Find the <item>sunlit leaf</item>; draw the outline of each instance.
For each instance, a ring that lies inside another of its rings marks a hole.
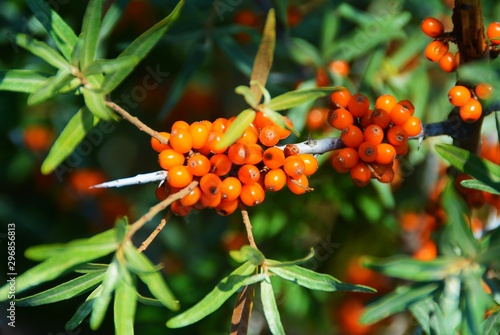
[[[66,300],[84,293],[98,285],[102,281],[105,271],[106,270],[100,270],[102,271],[89,273],[78,277],[50,289],[16,301],[16,305],[23,306],[35,306],[52,303],[64,300]]]
[[[134,323],[137,300],[137,296],[134,281],[127,269],[122,264],[119,270],[119,274],[121,279],[117,285],[114,300],[114,315],[115,335],[134,335]]]
[[[32,70],[0,70],[0,91],[13,91],[18,92],[31,93],[40,89],[46,82],[50,78],[49,74],[44,73]]]
[[[273,60],[276,38],[276,30],[275,32],[276,21],[274,9],[270,9],[268,13],[261,40],[257,54],[254,62],[250,79],[250,82],[255,81],[260,83],[264,87],[265,87],[272,64]],[[260,102],[262,95],[261,89],[255,85],[251,84],[250,89],[257,102]]]
[[[225,132],[220,142],[216,143],[216,148],[223,148],[227,147],[237,141],[243,134],[250,124],[254,121],[256,113],[253,109],[246,109],[238,115],[230,125],[228,129]]]
[[[290,56],[298,63],[304,66],[313,67],[319,67],[324,66],[323,60],[317,47],[312,44],[304,39],[296,37],[291,39],[289,47]]]
[[[23,34],[16,34],[16,44],[29,51],[33,54],[39,57],[45,61],[49,64],[59,69],[64,68],[69,68],[70,66],[69,62],[58,52],[44,42],[35,39],[27,35]]]
[[[255,268],[250,262],[246,262],[236,269],[230,274],[221,280],[217,286],[200,301],[194,306],[182,313],[174,317],[167,321],[167,327],[172,328],[180,328],[194,323],[202,319],[215,311],[240,288],[246,279],[254,272]]]
[[[74,272],[79,273],[85,274],[99,272],[103,272],[107,270],[108,264],[92,263],[87,263],[80,266],[79,266],[73,270]]]
[[[444,335],[453,333],[451,328],[446,323],[442,312],[439,306],[436,302],[431,296],[427,298],[419,301],[411,305],[409,309],[424,331],[428,334]]]
[[[485,269],[469,268],[463,271],[464,297],[464,316],[463,322],[469,334],[481,334],[481,323],[483,322],[489,296],[484,291],[481,277]]]
[[[463,186],[467,188],[475,189],[493,194],[499,195],[500,194],[500,190],[498,190],[480,181],[473,179],[469,179],[467,180],[463,180],[459,183]]]
[[[102,285],[100,285],[89,295],[85,301],[77,310],[70,320],[66,323],[65,328],[67,330],[73,330],[77,328],[87,316],[92,312],[93,304],[96,298],[100,293],[102,289]]]
[[[100,326],[104,318],[110,302],[112,297],[112,294],[115,289],[120,281],[120,273],[119,268],[120,264],[115,256],[110,264],[104,276],[102,283],[102,288],[98,296],[96,297],[94,302],[90,319],[90,328],[93,330],[97,330]]]
[[[487,318],[482,324],[482,329],[481,334],[486,335],[498,335],[498,334],[500,330],[500,309],[498,309]]]
[[[104,95],[102,93],[83,87],[82,92],[84,97],[85,103],[90,112],[100,119],[108,121],[112,119],[112,110],[106,106],[105,99]]]
[[[403,311],[408,308],[412,304],[428,297],[434,293],[440,285],[437,283],[436,283],[422,285],[404,286],[398,288],[393,292],[385,295],[373,303],[368,305],[359,321],[364,324],[369,324],[374,323],[389,316]]]
[[[145,57],[164,34],[177,19],[180,15],[181,9],[185,0],[181,0],[170,14],[165,18],[156,24],[132,42],[118,57],[119,58],[125,56],[136,56],[140,61]],[[134,68],[127,68],[113,73],[113,74],[106,76],[102,86],[103,93],[107,94],[112,91],[132,72]]]
[[[337,86],[333,87],[328,87],[316,88],[300,90],[290,91],[271,99],[270,103],[266,104],[267,108],[272,110],[277,111],[289,109],[317,99],[338,90],[342,89],[344,87]]]
[[[175,311],[179,309],[179,302],[168,287],[160,273],[144,254],[140,253],[134,246],[129,243],[127,243],[125,247],[125,255],[127,263],[131,265],[133,269],[140,271],[137,275],[148,287],[153,296],[159,300],[163,305],[171,310]]]
[[[85,68],[83,69],[82,74],[85,76],[102,73],[106,73],[107,74],[123,70],[123,69],[136,66],[139,60],[136,56],[124,56],[116,59],[102,60],[96,60],[91,63]]]
[[[59,94],[62,88],[69,85],[74,78],[69,67],[58,71],[56,75],[47,79],[45,83],[37,90],[32,92],[29,96],[27,101],[28,105],[32,106],[36,105],[53,97]]]
[[[236,261],[240,263],[247,262],[245,261],[250,261],[253,265],[257,266],[262,264],[264,262],[265,258],[263,254],[257,249],[248,245],[244,245],[240,250],[234,250],[230,251],[230,256]]]
[[[267,259],[266,263],[269,267],[269,271],[274,273],[279,276],[296,284],[310,289],[330,292],[337,291],[344,291],[367,292],[372,293],[376,290],[365,286],[355,285],[341,282],[341,281],[327,274],[321,274],[305,268],[294,265],[290,266],[280,266],[280,262]]]
[[[44,174],[48,174],[54,171],[76,148],[80,142],[84,139],[86,135],[93,127],[97,125],[100,119],[98,118],[89,111],[87,107],[83,107],[73,116],[61,133],[51,148],[41,167],[41,172]]]
[[[81,34],[82,38],[82,47],[80,59],[80,64],[81,68],[84,68],[94,60],[96,53],[102,14],[103,0],[89,0],[83,19],[82,26]]]
[[[285,333],[277,306],[271,282],[268,276],[267,280],[263,280],[260,285],[261,295],[261,299],[264,313],[270,330],[273,335],[284,335]]]

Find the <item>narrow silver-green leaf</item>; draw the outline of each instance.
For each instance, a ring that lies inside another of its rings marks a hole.
[[[114,300],[114,315],[115,335],[134,335],[134,322],[136,309],[137,299],[135,284],[132,277],[128,271],[124,266],[120,266],[120,280],[116,288]]]
[[[493,194],[499,195],[500,194],[500,190],[499,190],[488,185],[478,180],[472,179],[468,179],[470,180],[464,180],[460,182],[461,185],[467,188],[475,189]]]
[[[327,274],[321,274],[305,268],[294,265],[290,266],[279,266],[280,262],[267,259],[266,262],[269,266],[269,271],[274,273],[279,276],[296,284],[313,290],[317,290],[329,292],[338,291],[366,292],[370,293],[377,292],[374,289],[360,285],[355,285],[341,282],[341,281]]]
[[[136,269],[141,272],[137,273],[137,274],[141,280],[148,286],[148,288],[155,298],[157,298],[163,305],[171,310],[175,311],[179,309],[179,302],[168,287],[162,276],[146,256],[138,251],[134,246],[129,243],[127,243],[125,247],[125,257],[128,264],[130,264],[132,269]]]
[[[240,250],[236,250],[230,251],[230,256],[236,261],[240,263],[245,263],[243,262],[250,261],[253,265],[257,266],[260,265],[264,262],[265,258],[263,254],[257,249],[248,245],[244,245]]]
[[[243,134],[249,125],[254,121],[256,113],[253,109],[246,109],[239,114],[230,125],[224,134],[220,142],[217,143],[217,148],[224,148],[229,146],[238,140]]]
[[[107,270],[108,264],[92,263],[87,263],[80,266],[79,266],[73,270],[74,272],[79,273],[85,274],[99,272],[104,272]]]
[[[84,303],[80,306],[70,320],[66,323],[65,328],[67,330],[72,330],[76,329],[87,316],[91,313],[95,299],[100,293],[102,289],[102,285],[99,285],[87,298]]]
[[[427,334],[444,335],[453,333],[452,329],[449,324],[446,323],[442,312],[440,307],[432,297],[427,298],[419,301],[411,305],[409,309],[424,331]]]
[[[273,123],[279,127],[286,129],[288,129],[294,133],[297,137],[300,135],[298,131],[294,128],[287,125],[283,116],[279,113],[275,111],[268,108],[264,107],[264,111],[266,115]]]
[[[45,1],[35,0],[26,0],[27,5],[29,6],[31,10],[54,41],[56,45],[64,57],[69,61],[71,60],[71,55],[77,39],[76,35],[66,22],[58,15],[56,11],[50,8]]]
[[[148,297],[143,296],[137,292],[136,293],[138,302],[143,304],[146,305],[158,307],[162,307],[163,305],[160,301],[154,298]]]
[[[116,59],[96,60],[89,64],[83,69],[82,74],[85,76],[89,76],[89,75],[106,73],[107,74],[111,73],[132,67],[135,67],[139,61],[138,57],[134,56],[124,56]]]
[[[182,313],[174,317],[167,321],[167,327],[172,328],[180,328],[194,323],[202,319],[215,311],[240,288],[248,277],[254,272],[255,268],[250,262],[246,262],[236,269],[230,274],[221,280],[217,286],[200,301],[194,306]]]
[[[291,39],[291,42],[288,50],[291,58],[301,65],[311,67],[319,67],[324,66],[322,58],[319,51],[316,46],[302,38],[295,37]]]
[[[39,41],[27,35],[23,34],[16,34],[16,44],[25,49],[44,60],[49,64],[59,69],[64,68],[70,68],[70,63],[56,50],[55,50],[47,44],[45,42]]]
[[[284,267],[297,265],[297,266],[305,263],[309,261],[315,257],[315,252],[314,248],[311,248],[309,253],[305,257],[298,259],[290,261],[285,261],[274,263],[272,263],[272,267]]]
[[[97,117],[103,120],[109,121],[113,119],[112,116],[112,110],[106,106],[105,99],[104,95],[100,92],[84,87],[83,86],[82,91],[87,108]]]
[[[255,97],[250,89],[250,87],[242,85],[239,86],[235,88],[235,93],[242,95],[249,106],[253,108],[256,108],[257,104],[256,98]]]
[[[498,335],[500,331],[500,309],[498,309],[487,318],[482,324],[482,329],[481,334],[486,335]]]
[[[101,23],[101,28],[99,34],[99,41],[106,39],[111,33],[116,24],[121,17],[126,7],[130,0],[119,0],[113,2],[106,11],[106,13]]]
[[[83,36],[80,63],[81,68],[84,68],[94,60],[96,53],[100,27],[101,21],[103,2],[102,0],[90,0],[87,5],[87,7],[83,18],[81,35]]]
[[[182,7],[185,0],[181,0],[170,14],[165,18],[156,24],[132,42],[118,57],[134,55],[141,61],[150,51],[174,22],[178,19]],[[102,86],[103,92],[106,94],[112,91],[132,72],[133,68],[120,70],[110,75],[106,76]]]
[[[283,326],[281,322],[280,315],[277,306],[271,282],[269,277],[267,277],[266,280],[261,281],[260,285],[261,295],[261,299],[264,313],[270,330],[273,335],[284,335],[285,333]]]
[[[96,286],[102,281],[105,271],[101,271],[99,272],[94,272],[83,275],[64,283],[42,292],[17,300],[15,305],[24,306],[35,306],[57,302],[75,297],[91,289]]]
[[[464,299],[463,315],[466,329],[471,334],[481,334],[481,327],[490,297],[486,294],[483,288],[481,276],[485,271],[485,269],[477,268],[468,268],[463,271]]]
[[[18,92],[31,93],[40,89],[46,82],[50,78],[49,74],[44,73],[32,70],[0,70],[0,91],[11,91]]]
[[[45,101],[59,94],[61,89],[67,86],[71,83],[74,78],[69,68],[65,68],[59,71],[56,75],[46,80],[43,86],[36,91],[32,92],[29,96],[27,102],[29,106],[33,106]]]
[[[80,142],[84,139],[86,135],[101,120],[90,112],[87,107],[83,107],[73,116],[61,133],[51,148],[41,167],[41,172],[44,174],[48,174],[54,171],[76,148]]]
[[[104,276],[102,283],[102,289],[99,295],[95,298],[90,319],[90,328],[93,330],[97,330],[101,325],[112,297],[113,292],[117,286],[120,280],[120,273],[119,268],[120,264],[115,256],[112,261],[108,268]]]
[[[394,292],[387,294],[373,303],[367,306],[360,320],[361,323],[366,324],[374,323],[389,316],[403,311],[408,308],[412,304],[428,297],[434,293],[438,289],[439,285],[438,282],[421,286],[404,286],[397,288]]]
[[[299,106],[310,101],[317,99],[335,91],[338,91],[344,87],[336,86],[334,87],[326,87],[309,89],[290,91],[280,95],[272,99],[266,106],[269,109],[276,111],[284,110]]]

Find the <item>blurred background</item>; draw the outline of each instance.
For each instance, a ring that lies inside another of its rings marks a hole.
[[[420,23],[427,16],[438,17],[450,31],[453,1],[305,1],[193,0],[186,3],[179,20],[125,82],[112,94],[111,99],[157,131],[167,131],[176,120],[195,121],[236,115],[246,108],[244,100],[233,91],[237,85],[247,85],[267,11],[274,6],[277,12],[277,43],[273,66],[267,87],[273,96],[298,88],[339,85],[367,95],[373,103],[380,94],[391,93],[399,100],[408,99],[416,106],[416,114],[425,123],[443,121],[451,110],[446,93],[456,82],[455,74],[445,73],[422,55],[430,39],[421,32]],[[364,255],[385,257],[397,254],[407,254],[422,259],[433,259],[437,252],[433,237],[443,220],[437,198],[446,180],[445,167],[431,147],[438,142],[452,142],[448,138],[440,137],[410,142],[410,152],[399,164],[395,180],[390,184],[371,183],[362,189],[354,186],[348,175],[335,173],[329,153],[318,157],[321,167],[309,182],[314,191],[297,197],[286,189],[276,194],[267,193],[265,203],[249,210],[257,245],[271,259],[288,260],[304,257],[313,247],[317,254],[306,267],[332,275],[344,281],[374,287],[380,292],[373,295],[362,294],[314,292],[278,281],[273,283],[287,334],[411,334],[417,323],[408,315],[398,315],[376,325],[364,326],[356,322],[364,304],[393,289],[397,282],[362,268],[357,261]],[[25,94],[0,91],[0,240],[1,254],[6,254],[7,223],[16,224],[16,269],[19,274],[36,264],[22,257],[26,248],[37,244],[60,243],[91,236],[112,227],[116,218],[126,215],[134,222],[155,203],[155,184],[137,185],[117,189],[91,190],[89,186],[102,182],[160,170],[157,154],[149,145],[150,138],[127,122],[105,123],[93,129],[75,152],[51,175],[41,175],[40,167],[52,144],[71,117],[83,104],[82,97],[62,96],[34,107],[27,107]],[[241,215],[219,216],[212,210],[203,210],[184,217],[173,217],[145,253],[156,263],[162,263],[166,280],[185,309],[198,301],[236,265],[228,256],[228,250],[238,249],[247,242]],[[50,42],[43,30],[22,0],[5,0],[0,3],[0,68],[51,70],[45,63],[13,43],[14,33],[22,32]],[[65,332],[64,326],[85,296],[65,302],[33,308],[17,308],[15,329],[6,326],[6,318],[0,319],[0,330],[7,334],[112,334],[113,330],[111,312],[99,331],[92,332],[86,323],[73,332]],[[108,36],[103,37],[99,51],[103,58],[114,58],[135,38],[169,13],[175,5],[175,1],[145,0],[118,1],[124,8],[122,17]],[[139,305],[136,318],[137,333],[142,335],[169,334],[228,334],[233,298],[218,312],[187,328],[168,330],[164,322],[174,314],[163,308]],[[293,142],[339,135],[324,121],[329,99],[321,99],[286,112],[302,136],[286,139]],[[87,1],[54,0],[48,3],[78,32]],[[484,122],[483,156],[500,163],[499,148],[493,119],[490,115]],[[490,205],[476,211],[474,223],[479,231],[491,220],[498,220],[494,207]],[[267,325],[257,302],[249,334],[268,334]],[[485,24],[500,18],[500,3],[484,1]],[[136,235],[136,245],[140,244],[161,220],[159,215]],[[498,77],[498,64],[489,77],[486,70],[484,82]],[[4,277],[6,261],[2,261],[0,278]]]

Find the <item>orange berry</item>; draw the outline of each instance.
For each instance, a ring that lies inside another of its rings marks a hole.
[[[387,138],[388,142],[394,146],[398,146],[403,144],[407,141],[408,137],[408,135],[406,131],[403,127],[395,125],[388,130],[387,134]]]
[[[370,119],[371,123],[379,126],[383,129],[385,129],[390,125],[391,121],[391,115],[386,110],[382,109],[375,109],[372,113]]]
[[[365,162],[374,162],[377,157],[377,147],[378,145],[368,141],[362,143],[361,144],[358,148],[358,154],[359,158]]]
[[[364,131],[363,133],[363,137],[364,141],[368,141],[371,142],[376,145],[382,143],[384,136],[384,130],[379,125],[375,124],[370,124]]]
[[[235,142],[239,143],[243,143],[247,145],[257,143],[259,135],[259,134],[256,128],[251,124],[251,125],[246,128],[244,134]]]
[[[302,13],[299,9],[299,8],[291,5],[287,7],[286,12],[286,16],[289,27],[294,27],[300,24],[302,20]]]
[[[360,161],[354,167],[350,169],[350,175],[352,180],[355,185],[359,187],[364,186],[368,184],[371,178],[371,172],[365,163],[364,163]]]
[[[328,123],[333,127],[339,130],[342,130],[347,127],[353,124],[354,123],[354,119],[351,113],[345,109],[343,108],[338,108],[332,111],[329,111],[328,116]]]
[[[328,117],[328,110],[329,109],[325,108],[314,107],[308,112],[306,120],[306,127],[310,130],[315,130],[319,129],[323,127]]]
[[[475,86],[474,91],[475,93],[478,98],[482,100],[487,100],[491,98],[493,92],[493,88],[490,84],[484,83],[479,83]]]
[[[163,144],[159,142],[159,140],[153,137],[151,137],[151,141],[150,142],[152,149],[159,153],[167,149],[171,149],[171,146],[168,144]],[[163,137],[168,141],[170,138],[170,133],[166,132],[159,132],[158,134]]]
[[[481,116],[482,112],[482,106],[480,102],[476,99],[475,98],[471,98],[468,103],[460,107],[460,111],[459,112],[461,117],[463,121],[470,123],[477,121]]]
[[[192,145],[193,143],[191,135],[187,129],[175,129],[171,134],[169,142],[170,146],[176,151],[183,154],[188,152],[192,149]]]
[[[211,197],[219,195],[220,197],[220,189],[222,182],[222,181],[219,176],[218,176],[213,173],[208,173],[200,178],[199,185],[200,188],[203,194],[204,194],[208,197]]]
[[[239,203],[238,199],[228,200],[226,200],[222,199],[219,204],[219,205],[215,207],[216,212],[220,215],[225,216],[229,215],[235,212],[238,207]]]
[[[358,94],[353,95],[350,100],[347,106],[347,108],[351,113],[353,117],[363,117],[367,113],[370,106],[370,103],[368,98],[364,95],[360,93],[356,93]]]
[[[204,123],[200,122],[193,122],[189,127],[189,132],[191,136],[192,140],[192,147],[195,149],[199,149],[205,146],[208,140],[209,135],[210,131]]]
[[[316,80],[316,86],[318,87],[322,87],[329,86],[330,82],[330,78],[328,73],[326,69],[322,67],[318,67],[316,70],[315,78]]]
[[[490,41],[493,45],[499,45],[500,43],[500,22],[493,22],[489,24],[487,30],[487,36]]]
[[[221,202],[222,198],[220,192],[215,195],[211,196],[206,194],[203,191],[196,206],[199,206],[199,208],[216,208]]]
[[[181,216],[185,216],[189,214],[192,209],[192,207],[189,207],[182,205],[180,201],[178,199],[171,204],[170,208],[175,215]]]
[[[193,179],[193,176],[189,171],[186,166],[180,165],[172,167],[172,168],[168,171],[167,180],[170,186],[178,188],[183,188],[187,186]]]
[[[209,159],[205,156],[201,154],[197,153],[196,153],[190,157],[187,161],[186,165],[188,170],[195,176],[200,176],[200,177],[210,172],[211,166]]]
[[[274,123],[265,113],[261,111],[257,111],[255,118],[253,122],[254,126],[259,130],[269,125],[274,125]]]
[[[414,116],[411,116],[402,126],[407,133],[409,137],[415,136],[419,135],[422,131],[422,124],[419,118]]]
[[[277,126],[278,135],[280,140],[282,140],[286,138],[291,134],[291,130],[290,130],[287,128],[293,129],[293,123],[291,119],[287,116],[283,116],[284,121],[288,128],[279,127]]]
[[[412,116],[414,112],[414,107],[413,105],[410,101],[406,100],[402,100],[395,105],[391,111],[390,114],[391,121],[396,125],[402,125]]]
[[[249,153],[248,155],[247,162],[245,163],[255,165],[261,162],[263,157],[263,150],[261,146],[255,143],[248,145],[248,149]]]
[[[446,72],[450,73],[455,71],[457,66],[456,59],[455,55],[448,51],[439,61],[439,65],[442,70]]]
[[[192,191],[181,199],[180,202],[182,205],[187,207],[195,205],[199,200],[201,196],[201,190],[197,185]]]
[[[328,64],[328,68],[332,73],[337,75],[341,77],[346,77],[348,76],[350,71],[350,67],[348,62],[344,60],[334,60]]]
[[[422,21],[421,28],[424,33],[428,36],[434,38],[441,36],[444,32],[444,27],[443,23],[439,20],[435,18],[431,17],[428,17]]]
[[[256,27],[259,23],[259,19],[257,15],[251,10],[245,9],[236,12],[234,18],[234,22],[241,25],[252,27]]]
[[[316,158],[311,154],[300,154],[296,156],[300,158],[304,161],[305,164],[304,175],[309,176],[313,174],[317,171],[318,167],[318,162]]]
[[[249,154],[249,150],[247,145],[240,143],[235,143],[230,146],[228,150],[227,155],[233,164],[240,165],[246,164]]]
[[[451,88],[448,93],[448,98],[451,104],[458,107],[462,106],[469,102],[471,98],[471,94],[470,90],[466,87],[464,86],[458,85]]]
[[[360,125],[362,129],[366,129],[370,124],[371,126],[371,115],[373,114],[373,110],[369,109],[366,115],[361,118],[360,117],[359,125]]]
[[[383,174],[380,175],[380,178],[378,178],[378,181],[382,183],[391,183],[394,179],[395,175],[394,171],[392,167],[388,168],[386,168]]]
[[[237,199],[241,193],[242,186],[241,182],[238,178],[234,177],[228,177],[221,181],[220,189],[221,195],[223,200],[225,200],[229,201]]]
[[[287,185],[289,189],[292,193],[297,194],[297,195],[305,193],[308,189],[309,185],[309,181],[307,177],[308,176],[302,175],[300,177],[296,179],[288,177],[286,180]]]
[[[407,153],[409,148],[408,146],[408,142],[404,142],[403,144],[399,145],[395,145],[394,147],[398,156],[405,156]]]
[[[279,141],[279,137],[278,133],[277,126],[273,125],[267,125],[269,126],[265,126],[260,130],[259,135],[259,140],[262,145],[269,147],[275,146]]]
[[[353,148],[347,147],[349,148],[344,148],[339,150],[337,158],[336,158],[340,166],[347,170],[352,168],[353,167],[358,163],[359,159],[359,155],[357,151]]]
[[[342,163],[338,160],[339,152],[341,150],[336,150],[332,153],[331,158],[331,163],[334,168],[337,172],[342,174],[345,173],[349,172],[349,169],[344,168],[341,164]],[[351,148],[348,148],[355,151],[357,156],[357,151]]]
[[[211,168],[211,172],[218,176],[222,176],[226,175],[230,171],[232,167],[232,163],[228,156],[225,154],[214,154],[210,159]]]
[[[341,139],[344,144],[345,145],[349,147],[356,148],[363,142],[363,133],[360,128],[354,125],[350,125],[342,130]]]
[[[448,52],[449,48],[449,46],[447,42],[443,42],[436,40],[434,40],[428,44],[425,50],[425,55],[427,59],[433,62],[437,62]]]
[[[180,153],[173,149],[167,149],[160,152],[158,157],[160,166],[165,170],[170,170],[172,167],[182,165],[184,164],[185,159],[184,155]]]
[[[413,254],[413,258],[423,261],[429,261],[435,259],[437,255],[437,249],[436,244],[435,242],[431,240],[426,240]]]
[[[181,120],[174,122],[174,123],[171,128],[171,132],[173,132],[177,130],[183,129],[184,130],[188,130],[189,128],[189,124],[187,122]]]
[[[263,161],[266,166],[271,169],[275,169],[280,167],[284,164],[285,160],[285,156],[283,151],[281,149],[274,147],[270,147],[265,150],[263,154]]]
[[[226,147],[220,147],[219,144],[221,141],[224,135],[224,133],[220,132],[216,132],[212,131],[209,136],[207,144],[208,148],[211,152],[215,154],[223,153],[228,149],[227,145]]]
[[[390,144],[386,143],[382,143],[378,145],[377,146],[377,155],[375,161],[380,164],[387,164],[392,163],[396,155],[396,151],[394,147]]]
[[[276,169],[272,169],[267,172],[264,178],[264,185],[266,189],[267,190],[275,192],[280,190],[285,186],[287,178],[286,174],[282,169],[278,168]]]
[[[166,199],[170,194],[164,186],[165,185],[160,185],[162,186],[158,186],[155,190],[155,197],[158,199],[156,200],[162,201]]]
[[[240,195],[240,199],[245,205],[250,206],[255,206],[263,202],[265,198],[265,192],[261,185],[258,183],[255,183],[251,184],[246,184],[242,186],[242,190]]]
[[[227,130],[227,126],[228,120],[225,118],[224,118],[220,117],[222,118],[217,118],[212,124],[212,126],[211,131],[217,133],[223,133]]]
[[[304,175],[305,168],[305,164],[303,160],[299,157],[297,156],[288,156],[285,160],[283,167],[284,170],[287,175],[294,179],[298,179],[303,173]]]
[[[382,109],[390,113],[393,107],[396,105],[397,101],[393,95],[389,94],[383,94],[376,99],[375,106],[376,109]]]
[[[346,108],[348,104],[352,97],[350,91],[345,88],[343,88],[330,94],[330,99],[335,108]]]
[[[240,181],[244,184],[251,184],[256,182],[259,181],[260,177],[260,172],[258,168],[254,165],[247,164],[242,166],[241,166],[238,171],[238,177]]]

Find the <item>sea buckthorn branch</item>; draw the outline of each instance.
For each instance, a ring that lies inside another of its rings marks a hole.
[[[139,252],[146,250],[149,245],[156,237],[162,230],[170,218],[173,212],[169,211],[168,211],[165,217],[160,222],[160,223],[155,229],[149,236],[141,245],[138,249]]]
[[[246,208],[243,204],[240,204],[240,208],[242,216],[243,221],[246,229],[247,236],[250,246],[254,247],[254,248],[258,249],[255,242],[253,235],[252,226],[247,209]]]

